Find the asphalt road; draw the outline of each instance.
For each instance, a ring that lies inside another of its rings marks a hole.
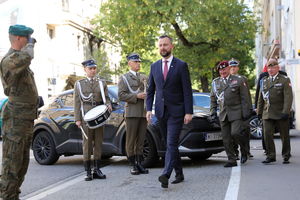
[[[300,193],[299,189],[300,181],[300,175],[299,171],[300,161],[300,131],[291,130],[291,135],[292,155],[291,164],[287,165],[282,164],[282,159],[280,155],[281,149],[281,143],[279,137],[276,137],[277,157],[277,162],[269,165],[263,165],[261,162],[264,158],[260,140],[251,140],[251,151],[255,158],[250,160],[244,165],[232,168],[224,168],[223,165],[226,161],[226,157],[224,152],[213,156],[206,161],[200,162],[194,162],[187,158],[183,158],[183,163],[185,178],[185,182],[175,185],[170,184],[168,189],[162,189],[157,179],[162,170],[162,163],[159,163],[155,168],[151,168],[149,175],[142,175],[134,176],[129,174],[129,168],[125,157],[114,157],[108,160],[104,161],[102,170],[107,176],[107,180],[95,180],[88,182],[84,181],[84,173],[81,156],[61,157],[55,165],[49,166],[40,166],[32,157],[27,175],[22,187],[21,199],[38,200],[36,199],[59,200],[72,199],[70,200],[85,199],[89,200],[98,199],[110,200],[119,199],[141,200],[160,199],[185,199],[190,200],[194,199],[213,200],[259,200],[263,199],[282,200],[296,200],[300,199]]]

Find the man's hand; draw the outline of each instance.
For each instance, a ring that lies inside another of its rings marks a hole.
[[[107,106],[109,111],[112,112],[112,107],[109,103]]]
[[[152,116],[152,111],[147,111],[146,116],[147,121],[150,125]]]
[[[289,114],[283,113],[281,115],[281,119],[283,120],[287,120],[289,118]]]
[[[185,114],[184,120],[184,124],[187,124],[191,122],[192,118],[193,115],[191,114]]]
[[[35,44],[37,42],[35,38],[31,37],[28,38],[28,43]]]
[[[81,125],[81,121],[79,120],[77,122],[76,120],[76,125],[77,125],[79,129]]]
[[[137,98],[141,99],[145,99],[146,95],[146,93],[144,92],[140,93],[138,93],[137,96]]]
[[[211,113],[209,120],[211,121],[209,122],[216,123],[218,122],[218,117],[216,112],[212,114]]]

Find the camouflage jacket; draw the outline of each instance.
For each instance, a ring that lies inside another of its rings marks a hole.
[[[26,120],[34,120],[37,116],[38,94],[34,78],[34,74],[29,67],[31,63],[32,58],[33,46],[29,44],[25,46],[22,50],[18,51],[11,48],[1,61],[0,66],[1,81],[2,81],[4,92],[8,97],[8,104],[6,108],[5,113],[10,113],[9,117],[10,116],[21,119]],[[4,115],[5,120],[9,115]]]

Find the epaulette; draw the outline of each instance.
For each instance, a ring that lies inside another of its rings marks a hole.
[[[212,80],[215,81],[216,81],[220,79],[222,77],[218,77],[214,79]]]

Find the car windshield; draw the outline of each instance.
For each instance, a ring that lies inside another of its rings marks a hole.
[[[196,106],[200,106],[206,108],[210,108],[210,96],[208,94],[202,93],[193,93],[193,105]]]

